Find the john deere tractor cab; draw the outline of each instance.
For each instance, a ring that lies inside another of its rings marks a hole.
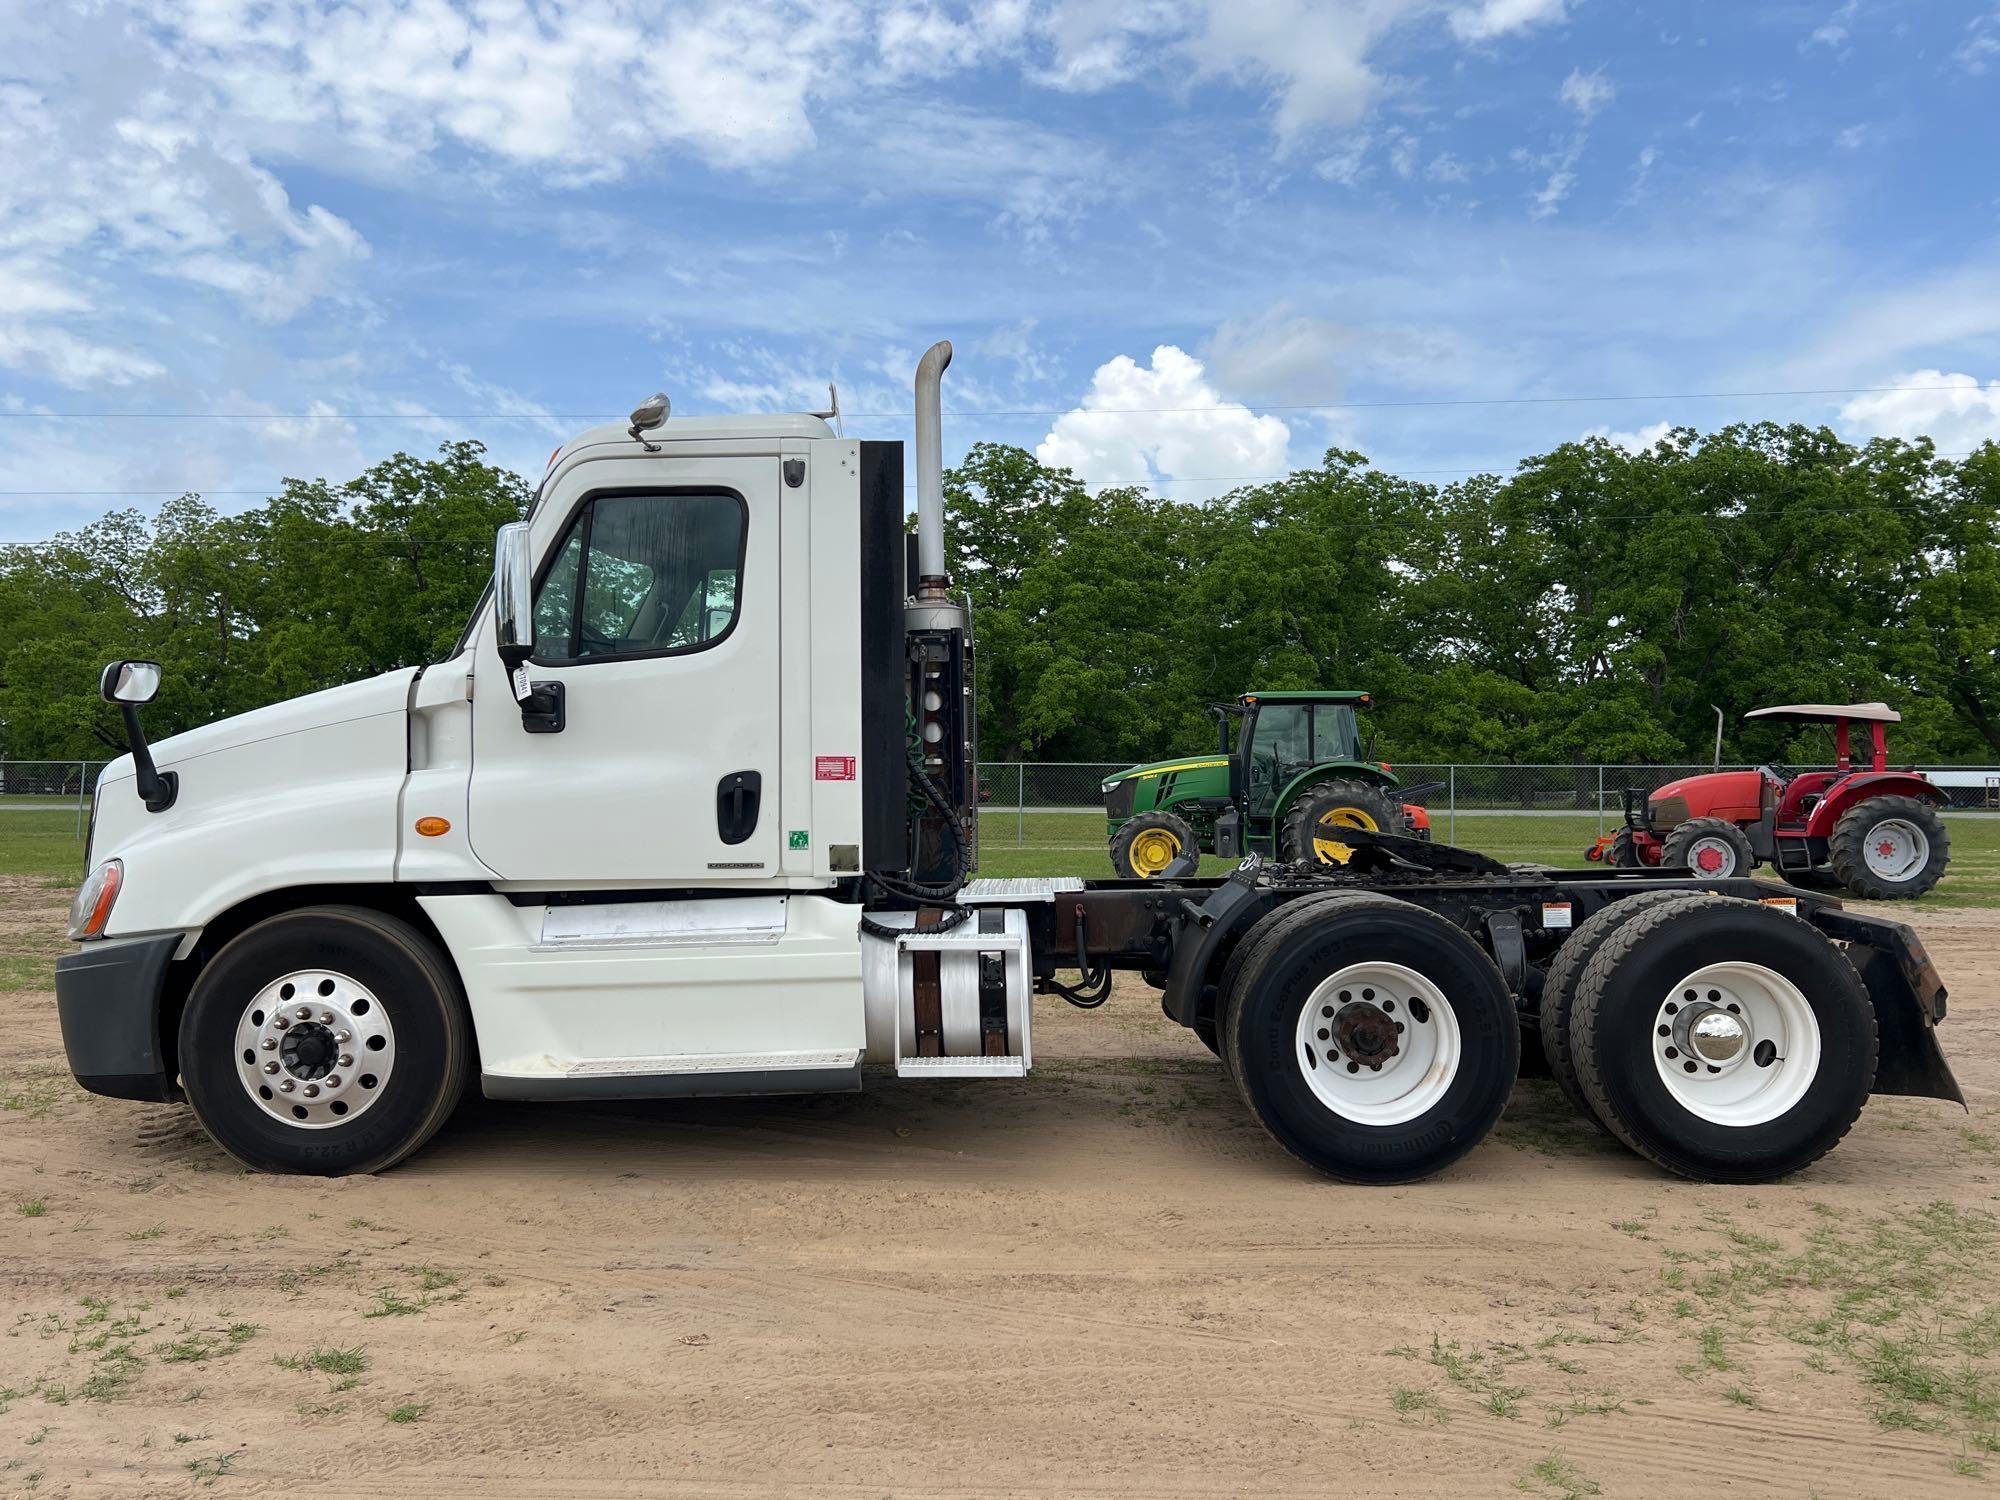
[[[1371,701],[1364,691],[1255,692],[1211,709],[1219,724],[1217,752],[1136,765],[1103,782],[1111,860],[1120,876],[1142,879],[1193,872],[1204,852],[1234,859],[1251,852],[1286,861],[1311,857],[1342,864],[1350,851],[1336,838],[1339,827],[1428,836],[1428,819],[1420,807],[1406,805],[1394,794],[1399,782],[1386,766],[1366,758],[1359,741],[1358,711]]]

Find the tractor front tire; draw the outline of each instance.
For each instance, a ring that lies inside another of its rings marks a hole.
[[[1621,828],[1614,836],[1604,855],[1604,863],[1619,868],[1639,868],[1642,862],[1631,828]]]
[[[1913,899],[1931,890],[1946,871],[1949,858],[1949,833],[1936,809],[1926,801],[1904,796],[1880,796],[1865,799],[1846,810],[1836,822],[1828,845],[1829,863],[1840,883],[1859,897],[1878,900]]]
[[[1723,879],[1746,875],[1755,868],[1757,861],[1748,839],[1739,826],[1719,818],[1696,818],[1680,824],[1666,835],[1661,847],[1660,864],[1664,867],[1687,867],[1697,877]]]
[[[1408,831],[1408,819],[1401,803],[1385,789],[1362,781],[1339,779],[1317,783],[1299,795],[1284,818],[1279,853],[1284,861],[1304,861],[1319,864],[1345,864],[1352,851],[1338,840],[1337,829],[1344,827],[1401,835]]]
[[[1110,839],[1110,857],[1118,876],[1128,879],[1156,879],[1178,860],[1189,853],[1199,858],[1199,843],[1193,829],[1185,820],[1170,812],[1153,811],[1137,815],[1120,826]]]

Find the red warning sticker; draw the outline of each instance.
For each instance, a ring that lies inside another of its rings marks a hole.
[[[815,757],[815,779],[821,781],[851,781],[856,779],[856,758],[852,756],[823,756]]]

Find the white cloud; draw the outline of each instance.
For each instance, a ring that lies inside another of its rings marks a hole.
[[[1578,69],[1573,69],[1561,85],[1558,95],[1560,101],[1574,110],[1587,123],[1615,96],[1615,87],[1605,76],[1601,67],[1587,74]]]
[[[2000,59],[2000,9],[1977,18],[1968,24],[1964,41],[1953,55],[1959,64],[1969,72],[1976,75],[1984,74],[1995,61]]]
[[[2000,438],[2000,380],[1990,381],[1983,387],[1973,375],[1926,369],[1902,373],[1882,383],[1889,388],[1852,397],[1839,410],[1839,422],[1854,437],[1931,438],[1942,452],[1961,452]]]
[[[1583,440],[1600,439],[1635,455],[1648,452],[1669,436],[1673,429],[1673,423],[1661,421],[1631,431],[1615,430],[1606,425],[1592,427],[1580,435]]]
[[[1355,341],[1352,332],[1332,320],[1305,313],[1292,304],[1281,302],[1256,315],[1227,320],[1218,326],[1208,349],[1207,367],[1215,382],[1252,398],[1290,405],[1324,404],[1336,400],[1342,387],[1343,362]]]
[[[1816,46],[1838,49],[1847,41],[1850,34],[1848,24],[1858,12],[1859,0],[1847,0],[1811,33],[1801,51]]]
[[[1289,430],[1284,421],[1223,400],[1206,380],[1202,362],[1170,344],[1155,348],[1148,367],[1122,354],[1097,368],[1081,406],[1057,418],[1035,453],[1044,464],[1069,468],[1087,483],[1185,479],[1194,482],[1169,484],[1165,492],[1177,498],[1198,498],[1225,490],[1235,478],[1286,473]]]
[[[1479,4],[1457,7],[1451,14],[1450,23],[1453,33],[1463,41],[1473,42],[1489,40],[1514,31],[1565,19],[1565,0],[1480,0]]]

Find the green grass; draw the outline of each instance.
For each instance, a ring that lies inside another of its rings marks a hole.
[[[85,840],[79,836],[74,803],[65,809],[27,810],[0,808],[0,875],[30,876],[72,882],[81,881]]]
[[[1033,811],[1021,816],[1010,810],[988,809],[981,814],[979,874],[991,877],[1070,875],[1110,877],[1104,816],[1092,811]],[[1506,862],[1534,862],[1569,868],[1584,867],[1583,853],[1597,838],[1600,823],[1594,815],[1531,815],[1485,811],[1462,813],[1455,822],[1455,842]],[[1946,818],[1952,841],[1950,872],[1917,906],[2000,906],[2000,818],[1953,816]],[[1201,875],[1225,875],[1235,863],[1210,856],[1203,859]],[[1454,832],[1442,811],[1433,813],[1433,838],[1445,842]],[[1611,831],[1616,821],[1606,820],[1604,831]]]

